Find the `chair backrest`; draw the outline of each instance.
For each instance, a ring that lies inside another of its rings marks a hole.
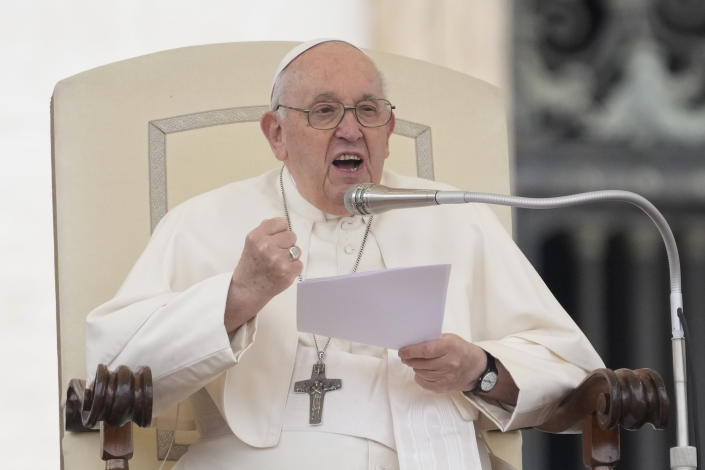
[[[259,128],[258,119],[267,107],[271,77],[280,59],[294,43],[262,42],[207,45],[166,51],[106,65],[63,80],[56,85],[52,101],[52,154],[54,193],[59,377],[63,397],[70,378],[86,376],[84,353],[84,318],[90,310],[112,297],[147,242],[152,228],[167,209],[190,197],[234,180],[246,178],[278,166]],[[385,76],[391,100],[396,106],[397,125],[386,167],[399,172],[444,181],[465,189],[503,193],[509,192],[509,168],[504,108],[497,90],[490,85],[457,72],[420,61],[384,53],[370,52]],[[64,433],[62,428],[62,467],[74,470],[99,468],[97,436]],[[154,430],[136,430],[133,469],[155,469],[156,450]],[[509,231],[511,222],[507,209],[496,209]]]

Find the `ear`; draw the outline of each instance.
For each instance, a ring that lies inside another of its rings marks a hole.
[[[387,140],[386,145],[386,151],[385,160],[389,155],[390,151],[389,150],[389,139],[395,127],[395,114],[392,112],[390,120],[386,125]]]
[[[285,161],[288,156],[283,138],[282,128],[278,116],[275,112],[269,111],[262,116],[260,120],[260,127],[270,146],[276,158],[281,161]]]

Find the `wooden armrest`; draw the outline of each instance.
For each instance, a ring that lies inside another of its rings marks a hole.
[[[667,423],[669,407],[669,400],[663,380],[658,373],[650,369],[619,369],[615,371],[608,369],[597,369],[590,374],[578,387],[563,399],[545,423],[537,428],[543,431],[554,433],[564,432],[580,424],[585,418],[595,414],[601,428],[610,429],[618,425],[626,429],[637,429],[648,423],[659,429],[663,429]]]
[[[80,379],[71,379],[68,386],[64,412],[65,420],[65,430],[72,432],[88,432],[99,431],[96,427],[89,428],[83,425],[81,412],[85,394],[85,381]]]
[[[547,420],[536,429],[552,433],[566,432],[582,428],[583,436],[583,456],[585,465],[597,469],[611,469],[619,462],[619,428],[637,429],[648,423],[660,430],[666,426],[669,409],[669,400],[663,380],[658,373],[650,369],[619,369],[615,371],[608,369],[599,369],[594,371],[574,390],[561,401]],[[66,429],[73,432],[84,432],[94,430],[100,423],[102,459],[106,461],[106,469],[128,469],[127,462],[132,455],[131,421],[142,427],[150,425],[153,399],[151,372],[147,366],[134,373],[122,365],[114,372],[109,372],[104,365],[99,365],[95,379],[90,388],[86,389],[84,381],[72,379],[69,384],[66,401],[65,415]]]
[[[89,388],[85,388],[85,381],[72,379],[68,385],[65,410],[65,427],[68,432],[86,432],[100,430],[101,436],[101,457],[106,463],[106,469],[128,469],[128,461],[133,455],[132,434],[132,422],[142,427],[150,426],[152,414],[153,395],[151,369],[143,366],[133,373],[128,367],[120,366],[113,372],[108,371],[107,367],[101,364],[97,370],[95,379]]]
[[[658,430],[666,427],[670,403],[664,383],[660,375],[652,369],[619,369],[615,371],[608,369],[599,369],[594,371],[574,390],[561,401],[545,423],[536,429],[552,433],[568,432],[582,426],[583,438],[583,459],[586,466],[598,469],[609,469],[614,467],[620,460],[619,439],[619,429],[637,429],[648,423]]]

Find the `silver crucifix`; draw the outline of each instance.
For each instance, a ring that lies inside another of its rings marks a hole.
[[[295,382],[294,392],[299,393],[308,393],[310,397],[310,405],[309,424],[314,425],[321,424],[322,413],[324,397],[326,392],[337,390],[342,387],[342,379],[327,379],[325,375],[325,364],[321,361],[313,365],[311,379]]]

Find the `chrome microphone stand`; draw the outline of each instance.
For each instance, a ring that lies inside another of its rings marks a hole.
[[[550,198],[529,198],[457,191],[439,191],[436,196],[437,204],[471,202],[505,205],[522,208],[539,209],[550,209],[596,202],[611,201],[627,202],[641,209],[655,224],[663,240],[668,258],[670,281],[670,310],[672,334],[672,350],[674,390],[676,405],[676,425],[677,445],[670,449],[670,466],[672,470],[697,470],[697,452],[695,447],[689,445],[688,409],[687,392],[685,337],[682,323],[679,316],[683,311],[680,261],[678,251],[673,234],[665,218],[655,206],[645,198],[635,193],[617,190],[604,190]]]
[[[681,273],[679,255],[673,234],[665,218],[652,203],[642,196],[632,192],[617,190],[603,190],[549,198],[531,198],[459,191],[444,191],[389,188],[384,186],[366,183],[349,188],[344,197],[346,206],[351,213],[367,214],[378,213],[393,209],[441,204],[482,203],[533,209],[551,209],[597,202],[612,201],[627,202],[641,209],[655,224],[664,242],[668,259],[670,278],[670,310],[672,334],[672,352],[674,389],[676,405],[676,422],[677,445],[670,449],[670,466],[672,470],[697,470],[697,449],[689,444],[688,409],[685,339],[684,329],[679,315],[683,315],[683,303],[681,285]]]

